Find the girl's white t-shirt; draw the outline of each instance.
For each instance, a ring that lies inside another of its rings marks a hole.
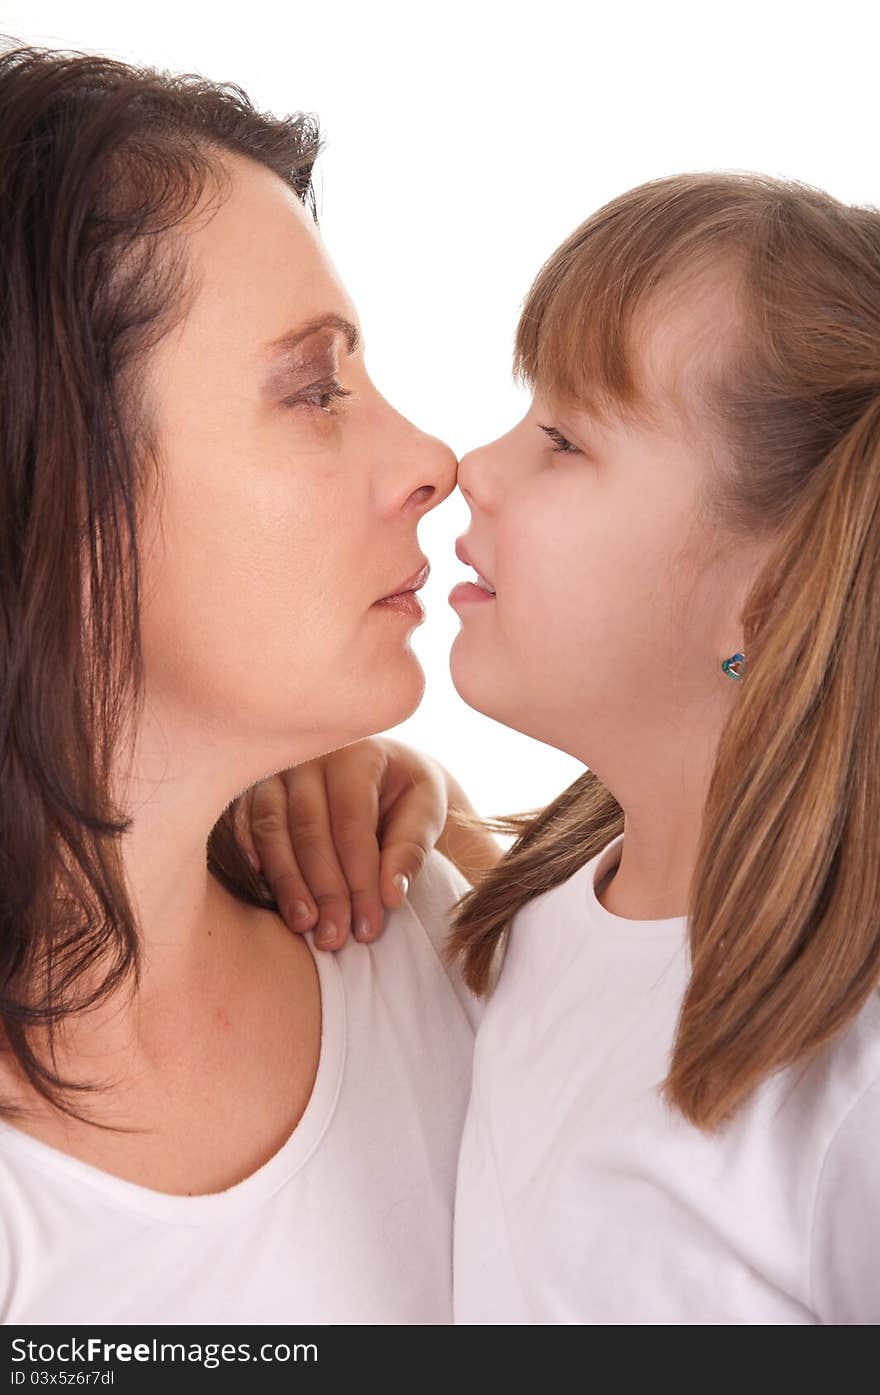
[[[311,1098],[298,1125],[278,1153],[245,1180],[219,1193],[191,1196],[169,1195],[114,1177],[26,1135],[5,1122],[0,1123],[0,1319],[4,1324],[121,1323],[174,1324],[332,1323],[439,1324],[452,1322],[452,1227],[456,1161],[469,1090],[473,1041],[480,1005],[438,957],[453,904],[469,886],[450,862],[432,852],[402,908],[388,914],[383,935],[369,946],[351,940],[336,954],[315,951],[322,1005],[320,1058]]]
[[[512,919],[504,966],[477,1035],[471,1100],[460,1155],[455,1224],[455,1318],[458,1323],[699,1324],[877,1323],[880,1319],[880,994],[875,992],[854,1021],[809,1064],[780,1071],[766,1080],[720,1133],[707,1136],[663,1103],[657,1089],[666,1074],[689,967],[685,917],[634,922],[611,914],[599,903],[594,889],[619,860],[623,833],[567,881],[534,899]]]

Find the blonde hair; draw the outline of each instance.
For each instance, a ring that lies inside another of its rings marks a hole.
[[[712,474],[712,508],[721,526],[745,536],[771,528],[778,539],[741,615],[748,670],[719,742],[686,909],[692,971],[681,1009],[663,1096],[691,1122],[709,1131],[731,1116],[754,1088],[774,1070],[808,1060],[855,1016],[880,978],[880,289],[880,210],[845,204],[803,183],[743,172],[697,172],[650,181],[616,198],[583,223],[544,264],[528,294],[516,335],[515,375],[541,394],[636,414],[650,410],[632,368],[635,319],[665,287],[694,285],[705,268],[729,277],[736,307],[735,322],[716,364],[700,376],[695,418],[721,446],[726,468]],[[532,898],[560,884],[624,830],[624,811],[594,773],[587,771],[544,810],[482,822],[516,839],[503,858],[459,903],[449,947],[474,991],[486,992],[496,951],[513,915]]]

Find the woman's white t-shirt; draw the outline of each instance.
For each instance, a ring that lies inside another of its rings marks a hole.
[[[290,1138],[264,1166],[227,1191],[190,1197],[160,1193],[112,1176],[0,1122],[0,1320],[7,1324],[116,1323],[178,1324],[327,1323],[439,1324],[452,1322],[452,1235],[455,1168],[468,1095],[478,1003],[439,960],[452,905],[469,886],[444,856],[432,852],[401,910],[389,913],[383,935],[370,946],[351,941],[335,954],[313,951],[320,981],[322,1020],[319,1066],[308,1106]]]
[[[719,1135],[705,1135],[662,1102],[657,1089],[666,1074],[688,969],[685,917],[635,922],[610,914],[596,898],[595,888],[619,859],[623,833],[565,883],[535,898],[513,918],[500,980],[487,1006],[477,1038],[472,1094],[461,1150],[455,1224],[455,1318],[459,1323],[692,1324],[877,1323],[880,1319],[880,996],[875,991],[857,1018],[810,1065],[784,1070],[766,1080]]]

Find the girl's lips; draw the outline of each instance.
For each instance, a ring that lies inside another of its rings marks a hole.
[[[464,582],[455,586],[449,594],[448,599],[449,604],[454,607],[459,604],[482,602],[494,602],[495,597],[493,593],[474,583]]]
[[[491,581],[475,562],[465,548],[463,538],[456,539],[455,551],[457,558],[473,569],[481,580],[487,581],[490,586],[492,585]]]

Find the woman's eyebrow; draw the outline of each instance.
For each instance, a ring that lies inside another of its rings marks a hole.
[[[304,340],[322,329],[330,329],[345,336],[349,354],[355,353],[360,345],[360,336],[357,326],[340,315],[329,313],[317,317],[267,343],[264,347],[264,353],[270,358],[292,351]]]

